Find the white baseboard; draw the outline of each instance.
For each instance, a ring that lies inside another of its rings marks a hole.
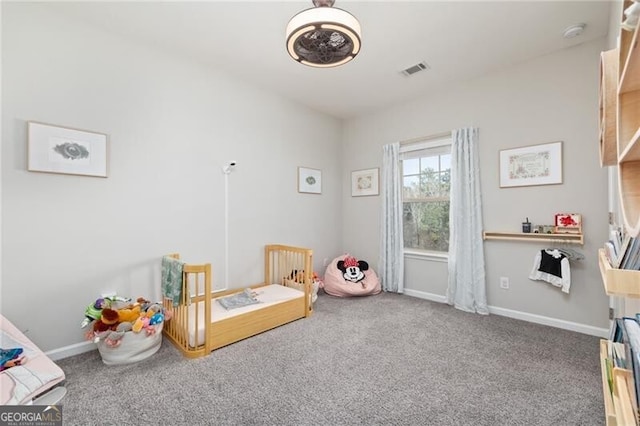
[[[445,303],[446,298],[442,295],[438,295],[436,294],[419,291],[405,288],[404,290],[404,294],[409,296],[428,300],[441,303]]]
[[[573,322],[514,310],[499,307],[489,306],[489,313],[497,315],[522,320],[533,323],[545,325],[558,328],[598,337],[607,338],[609,334],[609,330],[605,328],[600,328],[588,325]],[[405,295],[441,303],[445,303],[445,296],[404,288]]]
[[[45,352],[46,355],[53,360],[57,360],[92,351],[97,349],[96,344],[90,341],[79,343],[71,345]]]

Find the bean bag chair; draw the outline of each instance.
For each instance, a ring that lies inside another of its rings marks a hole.
[[[374,295],[380,293],[381,289],[380,281],[374,270],[370,268],[367,262],[357,259],[347,254],[345,254],[334,259],[327,267],[324,278],[323,289],[329,295],[340,297],[361,296]]]

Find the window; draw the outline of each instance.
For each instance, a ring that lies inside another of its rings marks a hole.
[[[435,141],[427,144],[423,143],[421,147],[412,149],[408,147],[401,151],[403,183],[403,220],[404,248],[437,252],[448,252],[449,238],[449,218],[451,161],[450,146],[450,138],[445,140]]]

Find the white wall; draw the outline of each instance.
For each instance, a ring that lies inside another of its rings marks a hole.
[[[484,224],[486,230],[519,232],[521,223],[527,216],[535,224],[552,224],[555,212],[574,212],[583,214],[585,247],[575,247],[583,252],[587,259],[572,264],[572,287],[569,296],[547,283],[527,279],[536,251],[549,245],[525,242],[486,241],[485,246],[488,301],[495,311],[511,315],[513,311],[596,328],[607,327],[608,302],[601,283],[596,251],[607,238],[607,172],[600,168],[598,153],[598,103],[599,55],[606,42],[601,39],[527,62],[478,79],[444,88],[437,94],[349,121],[345,125],[345,161],[343,171],[344,248],[376,263],[379,256],[379,223],[380,197],[352,198],[348,189],[350,171],[381,166],[382,146],[387,143],[440,133],[467,126],[479,127],[481,154],[480,158]],[[564,184],[500,189],[498,180],[499,150],[549,142],[563,141]],[[411,259],[405,263],[407,293],[424,295],[437,299],[443,297],[446,287],[446,263]],[[511,287],[509,291],[498,288],[500,276],[510,277]],[[430,78],[427,72],[413,78]]]
[[[133,297],[159,298],[159,267],[162,254],[178,251],[189,262],[212,262],[215,288],[222,287],[224,274],[224,219],[222,166],[226,160],[238,160],[237,170],[230,176],[230,287],[242,287],[262,280],[264,244],[283,243],[314,248],[316,269],[320,271],[322,259],[341,253],[341,211],[330,207],[341,204],[340,122],[244,84],[234,78],[145,45],[137,44],[64,18],[35,3],[3,3],[2,18],[2,312],[46,351],[84,341],[80,325],[85,307],[103,292],[110,291]],[[30,172],[26,170],[26,122],[32,120],[106,133],[110,139],[110,171],[108,179]],[[297,166],[323,169],[322,196],[297,193]]]

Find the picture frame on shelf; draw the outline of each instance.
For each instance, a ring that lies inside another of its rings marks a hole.
[[[367,196],[374,196],[379,195],[379,168],[368,169],[352,171],[351,176],[351,193],[352,197]]]
[[[541,185],[562,184],[562,141],[556,142],[534,145],[518,148],[501,150],[499,154],[499,175],[500,188]]]
[[[28,154],[27,165],[27,171],[108,178],[108,138],[106,134],[42,123],[34,121],[27,121],[27,150]]]
[[[321,194],[322,192],[322,174],[321,170],[317,169],[310,168],[304,167],[298,167],[298,192],[302,193]]]
[[[555,233],[573,233],[578,234],[582,233],[582,217],[580,214],[570,213],[559,213],[555,215]]]

